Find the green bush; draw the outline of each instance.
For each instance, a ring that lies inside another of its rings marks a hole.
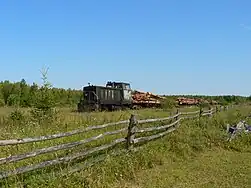
[[[5,105],[5,104],[4,100],[0,98],[0,107],[6,106]]]
[[[174,99],[170,99],[168,98],[162,101],[162,108],[165,109],[172,109],[176,107],[176,101]]]
[[[16,109],[12,111],[9,115],[7,119],[9,125],[18,126],[25,126],[27,123],[29,119],[29,117],[25,115],[25,113],[19,109],[17,107]]]
[[[20,97],[16,94],[12,94],[8,97],[7,101],[7,105],[10,106],[19,106],[20,102]]]

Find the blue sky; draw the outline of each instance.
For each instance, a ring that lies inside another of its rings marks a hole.
[[[72,88],[80,89],[89,82],[96,85],[103,85],[109,80],[130,82],[132,88],[162,94],[206,94],[211,95],[226,94],[251,95],[251,62],[251,1],[223,0],[219,1],[179,0],[137,0],[118,1],[112,0],[103,1],[99,0],[87,1],[83,0],[65,1],[54,0],[32,1],[5,1],[0,2],[0,80],[20,81],[23,77],[29,83],[36,82],[41,84],[40,70],[44,65],[49,67],[48,77],[55,87]]]

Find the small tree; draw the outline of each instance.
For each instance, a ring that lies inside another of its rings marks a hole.
[[[51,90],[52,86],[52,85],[48,80],[47,73],[48,75],[48,68],[44,69],[41,70],[41,71],[43,83],[41,87],[36,93],[35,96],[35,101],[31,113],[33,117],[41,122],[43,120],[52,120],[54,117],[55,113],[54,106],[55,108],[55,103],[54,96]]]

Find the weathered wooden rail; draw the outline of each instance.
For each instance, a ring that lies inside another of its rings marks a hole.
[[[65,143],[39,149],[32,151],[26,153],[8,156],[9,157],[0,158],[0,165],[6,165],[30,158],[35,157],[40,155],[69,149],[95,141],[105,137],[109,135],[114,135],[124,133],[127,135],[125,138],[118,138],[110,142],[103,145],[83,150],[77,153],[41,162],[37,164],[33,164],[26,166],[19,167],[14,170],[0,171],[0,179],[7,178],[11,176],[21,174],[54,165],[63,164],[67,163],[76,159],[81,159],[90,155],[97,152],[106,150],[115,146],[119,144],[124,143],[124,148],[130,152],[136,145],[135,144],[144,142],[159,138],[172,132],[178,128],[182,120],[193,118],[200,118],[206,116],[211,117],[215,113],[221,110],[223,108],[214,108],[207,110],[200,110],[192,112],[181,112],[177,111],[175,115],[168,117],[152,119],[137,120],[135,115],[131,115],[130,119],[122,121],[100,125],[87,127],[63,133],[59,133],[51,135],[37,137],[31,138],[23,138],[7,140],[0,140],[0,147],[12,146],[44,141],[67,137],[86,132],[93,130],[98,130],[117,125],[121,126],[121,129],[118,130],[105,132],[85,139],[73,142]],[[145,127],[140,128],[140,124],[146,124],[156,122],[164,122],[169,121],[166,125]],[[159,132],[153,135],[147,136],[136,137],[137,134],[144,133],[154,132],[155,131]],[[76,171],[82,169],[78,167],[77,169],[73,169],[72,171]],[[104,157],[101,159],[105,159]],[[96,161],[100,161],[100,159]]]

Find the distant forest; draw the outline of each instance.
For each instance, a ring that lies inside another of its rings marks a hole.
[[[20,82],[16,82],[4,81],[0,82],[0,106],[13,106],[26,107],[30,107],[34,106],[41,96],[42,88],[40,87],[35,83],[31,85],[27,84],[25,80],[23,78]],[[80,90],[64,89],[51,87],[50,90],[50,94],[56,106],[68,106],[77,105],[82,93],[82,91]]]
[[[12,106],[27,107],[31,107],[35,105],[36,101],[38,101],[41,96],[40,94],[42,90],[35,82],[31,85],[27,84],[23,78],[20,82],[16,82],[4,81],[0,82],[0,106]],[[56,106],[66,107],[67,106],[76,106],[82,94],[81,90],[66,89],[50,87],[50,94]],[[208,100],[214,100],[219,102],[222,104],[226,104],[233,103],[237,104],[246,102],[251,101],[251,97],[236,96],[232,95],[220,96],[203,96],[181,95],[183,97],[198,98],[202,98]],[[174,99],[181,96],[165,96],[170,99]]]

